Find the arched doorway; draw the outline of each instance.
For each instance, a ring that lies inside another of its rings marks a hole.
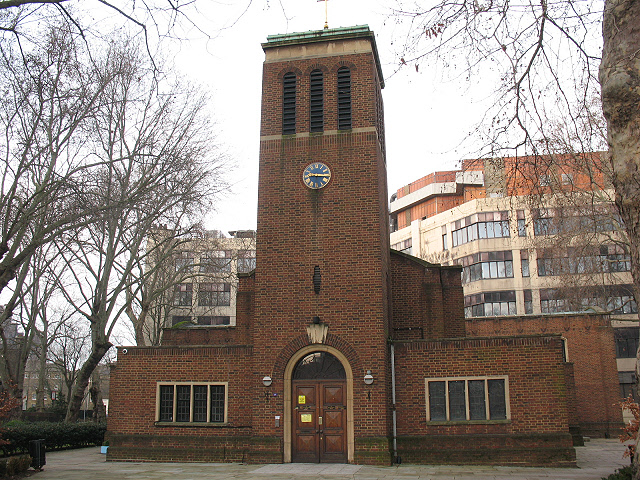
[[[342,463],[353,461],[352,372],[345,357],[330,347],[317,345],[307,347],[296,354],[290,361],[285,373],[285,397],[285,461],[313,463]]]

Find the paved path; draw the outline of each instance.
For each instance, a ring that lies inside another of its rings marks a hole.
[[[45,455],[47,463],[43,471],[33,475],[32,480],[205,480],[209,479],[224,480],[232,479],[255,480],[308,480],[315,478],[330,480],[354,479],[359,480],[427,480],[431,479],[468,480],[479,478],[483,480],[599,480],[619,468],[628,464],[628,459],[622,459],[625,447],[616,440],[593,439],[583,447],[577,447],[578,468],[559,469],[555,468],[443,466],[430,466],[402,465],[390,467],[377,467],[353,465],[317,464],[249,465],[242,464],[162,463],[107,462],[97,447],[59,452],[50,452]]]

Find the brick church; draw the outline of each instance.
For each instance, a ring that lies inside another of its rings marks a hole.
[[[235,325],[165,329],[162,347],[119,347],[117,365],[112,369],[108,460],[282,463],[287,462],[320,462],[388,465],[396,460],[411,463],[477,463],[564,466],[576,464],[570,428],[575,424],[572,365],[563,360],[563,340],[559,334],[466,338],[460,268],[432,264],[389,249],[384,120],[381,90],[384,84],[373,33],[366,26],[270,36],[263,45],[264,52],[256,270],[239,278]]]

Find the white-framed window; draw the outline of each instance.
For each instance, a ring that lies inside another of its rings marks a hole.
[[[227,382],[158,382],[157,387],[156,412],[156,422],[183,423],[227,423],[228,387]]]
[[[510,419],[509,394],[508,376],[489,376],[485,377],[463,377],[425,378],[425,389],[427,421],[433,422],[497,421]]]

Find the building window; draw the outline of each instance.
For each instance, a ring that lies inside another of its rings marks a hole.
[[[631,267],[630,255],[626,253],[623,247],[615,245],[601,245],[598,250],[583,248],[567,248],[565,252],[560,252],[556,249],[544,249],[538,251],[538,276],[550,276],[572,274],[599,273],[617,273],[630,271]]]
[[[255,257],[256,253],[254,250],[239,250],[238,253],[237,265],[237,269],[238,273],[248,273],[256,269],[256,259]]]
[[[619,272],[631,272],[631,262],[629,253],[626,252],[624,247],[617,245],[602,245],[600,248],[600,261],[602,265],[602,271],[612,273]]]
[[[533,314],[532,291],[528,289],[523,291],[524,295],[524,304],[525,314]]]
[[[175,285],[174,290],[174,305],[179,306],[192,306],[192,283],[183,283]]]
[[[188,273],[192,273],[193,269],[194,259],[192,254],[183,254],[175,259],[175,268],[176,272]]]
[[[545,289],[540,290],[541,309],[542,313],[561,313],[583,311],[597,311],[618,314],[634,314],[638,312],[637,305],[632,293],[633,287],[629,285],[607,285],[599,287],[589,287]]]
[[[555,218],[555,211],[551,209],[538,209],[533,211],[534,219],[534,234],[537,236],[554,235],[559,232]]]
[[[463,422],[470,421],[492,421],[509,419],[508,384],[508,377],[469,377],[467,378],[434,378],[425,380],[427,412],[427,420],[433,422],[459,421]]]
[[[637,379],[634,371],[623,371],[618,373],[619,377],[620,391],[621,398],[627,398],[630,396],[632,397],[634,402],[638,403],[639,398],[638,393]]]
[[[285,74],[283,80],[283,124],[282,131],[283,135],[290,135],[296,133],[296,75],[290,71],[289,73]]]
[[[412,253],[412,238],[411,238],[404,240],[395,244],[391,245],[391,249],[405,253],[411,255]]]
[[[323,90],[323,71],[315,69],[311,72],[310,77],[310,132],[322,132],[324,127],[324,113]]]
[[[174,315],[176,316],[172,316],[172,326],[174,326],[183,323],[192,323],[191,317],[189,316],[182,316]]]
[[[625,314],[638,313],[637,305],[632,295],[617,294],[613,294],[607,298],[606,311],[616,314]]]
[[[576,235],[581,235],[588,232],[596,233],[614,231],[622,227],[622,220],[619,214],[611,209],[614,207],[608,205],[596,205],[588,211],[569,207],[561,209],[536,209],[532,210],[535,236],[555,235],[561,232]]]
[[[217,250],[202,254],[200,260],[200,273],[210,273],[231,272],[232,255],[232,251],[228,250]]]
[[[351,89],[351,76],[349,68],[345,67],[341,67],[337,72],[338,80],[338,130],[347,130],[352,128],[352,112]]]
[[[518,236],[521,237],[527,237],[526,228],[525,214],[524,210],[517,210],[516,214],[517,216],[517,220]]]
[[[446,228],[446,224],[445,226],[442,226],[442,239],[443,251],[449,250],[448,249],[448,236]]]
[[[200,283],[198,286],[198,306],[230,306],[231,292],[231,285],[227,283]]]
[[[521,261],[521,267],[522,277],[530,277],[529,259],[528,252],[527,250],[522,250],[520,251]]]
[[[159,383],[157,390],[156,422],[190,423],[226,423],[227,387],[226,383],[179,383],[175,384]]]
[[[563,313],[570,312],[571,308],[567,300],[562,298],[558,299],[551,298],[549,299],[541,299],[541,313],[546,314],[559,313]]]
[[[513,278],[513,263],[511,251],[499,251],[497,252],[483,252],[463,257],[458,261],[463,265],[462,280],[464,284],[484,279]]]
[[[455,247],[480,239],[495,238],[506,238],[510,237],[509,222],[509,211],[491,212],[480,213],[466,217],[451,224],[452,234],[452,246]]]
[[[502,316],[517,315],[516,302],[516,296],[515,291],[498,291],[496,292],[485,292],[464,297],[465,311],[465,317]]]
[[[230,325],[230,316],[198,316],[197,319],[198,325]]]
[[[629,327],[625,328],[614,328],[614,336],[616,344],[616,358],[635,358],[639,342],[640,329],[636,327]]]
[[[573,183],[573,174],[562,173],[561,176],[562,184],[565,185],[572,185]]]

